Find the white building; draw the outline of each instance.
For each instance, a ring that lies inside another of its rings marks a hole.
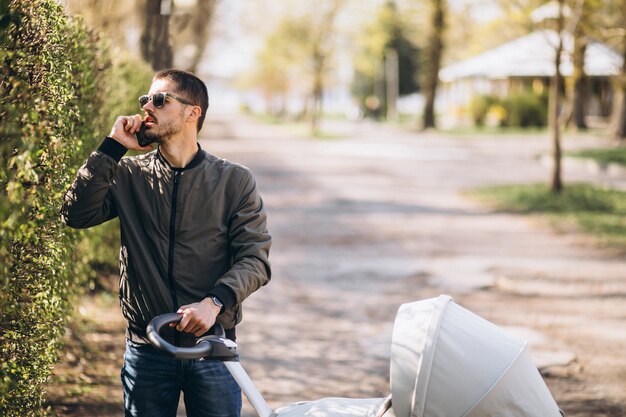
[[[441,69],[439,75],[442,85],[440,100],[445,114],[452,117],[458,124],[468,119],[468,105],[472,97],[479,95],[492,95],[505,98],[511,92],[529,88],[540,94],[548,86],[550,77],[554,75],[554,61],[558,40],[557,32],[550,30],[541,30],[511,41],[466,60],[449,65]],[[613,99],[612,78],[621,73],[622,59],[619,54],[604,44],[597,42],[589,42],[585,52],[585,73],[589,77],[587,115],[603,118],[610,116]],[[563,33],[564,46],[560,69],[564,77],[571,77],[573,73],[573,66],[571,57],[573,49],[573,37],[569,34]]]

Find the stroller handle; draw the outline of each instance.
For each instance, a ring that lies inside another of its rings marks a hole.
[[[226,338],[223,326],[217,322],[212,328],[215,334],[198,338],[195,347],[188,348],[175,346],[163,339],[159,332],[164,326],[180,322],[183,314],[173,313],[167,313],[153,318],[147,326],[147,337],[152,346],[176,359],[198,359],[203,360],[208,359],[222,361],[260,417],[271,417],[273,412],[240,364],[235,342]]]
[[[171,357],[178,359],[194,359],[209,358],[215,355],[215,349],[214,344],[219,344],[224,345],[226,341],[224,338],[225,332],[221,324],[216,323],[213,328],[215,335],[198,338],[196,342],[196,346],[190,347],[177,347],[165,340],[160,334],[161,329],[172,324],[178,324],[182,318],[182,314],[174,313],[167,313],[154,317],[147,326],[147,337],[151,345]],[[224,350],[218,348],[219,352]]]

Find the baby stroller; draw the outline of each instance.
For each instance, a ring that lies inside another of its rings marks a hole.
[[[526,342],[512,338],[500,328],[458,305],[447,294],[439,297],[400,305],[392,334],[390,381],[391,394],[385,398],[356,399],[344,398],[326,398],[314,401],[296,403],[272,410],[263,398],[239,362],[235,343],[223,337],[223,329],[218,334],[199,338],[195,347],[189,348],[176,347],[166,342],[159,334],[160,329],[179,320],[181,316],[175,313],[158,316],[151,321],[147,331],[151,344],[168,355],[181,359],[223,360],[250,403],[260,417],[348,417],[561,417],[562,414],[529,355]]]

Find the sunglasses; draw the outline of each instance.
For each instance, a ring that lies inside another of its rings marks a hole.
[[[195,104],[185,99],[170,93],[166,92],[157,92],[151,96],[147,95],[142,95],[139,99],[139,103],[142,108],[150,101],[152,100],[153,104],[156,108],[161,108],[165,105],[166,99],[168,96],[184,104],[194,106]]]

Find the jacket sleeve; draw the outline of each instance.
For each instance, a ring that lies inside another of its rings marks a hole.
[[[251,294],[262,286],[267,284],[271,278],[271,269],[269,261],[269,252],[271,244],[271,237],[267,229],[267,218],[263,202],[257,190],[255,180],[250,172],[246,170],[246,174],[238,188],[239,202],[231,217],[229,227],[229,242],[232,255],[232,267],[217,282],[210,294],[218,296],[227,308],[240,303]]]
[[[118,162],[126,151],[122,145],[110,138],[106,138],[97,151],[92,153],[84,164],[79,170],[73,183],[66,192],[61,210],[62,219],[65,224],[73,228],[87,228],[100,224],[117,216],[115,205],[110,192],[118,167]]]

